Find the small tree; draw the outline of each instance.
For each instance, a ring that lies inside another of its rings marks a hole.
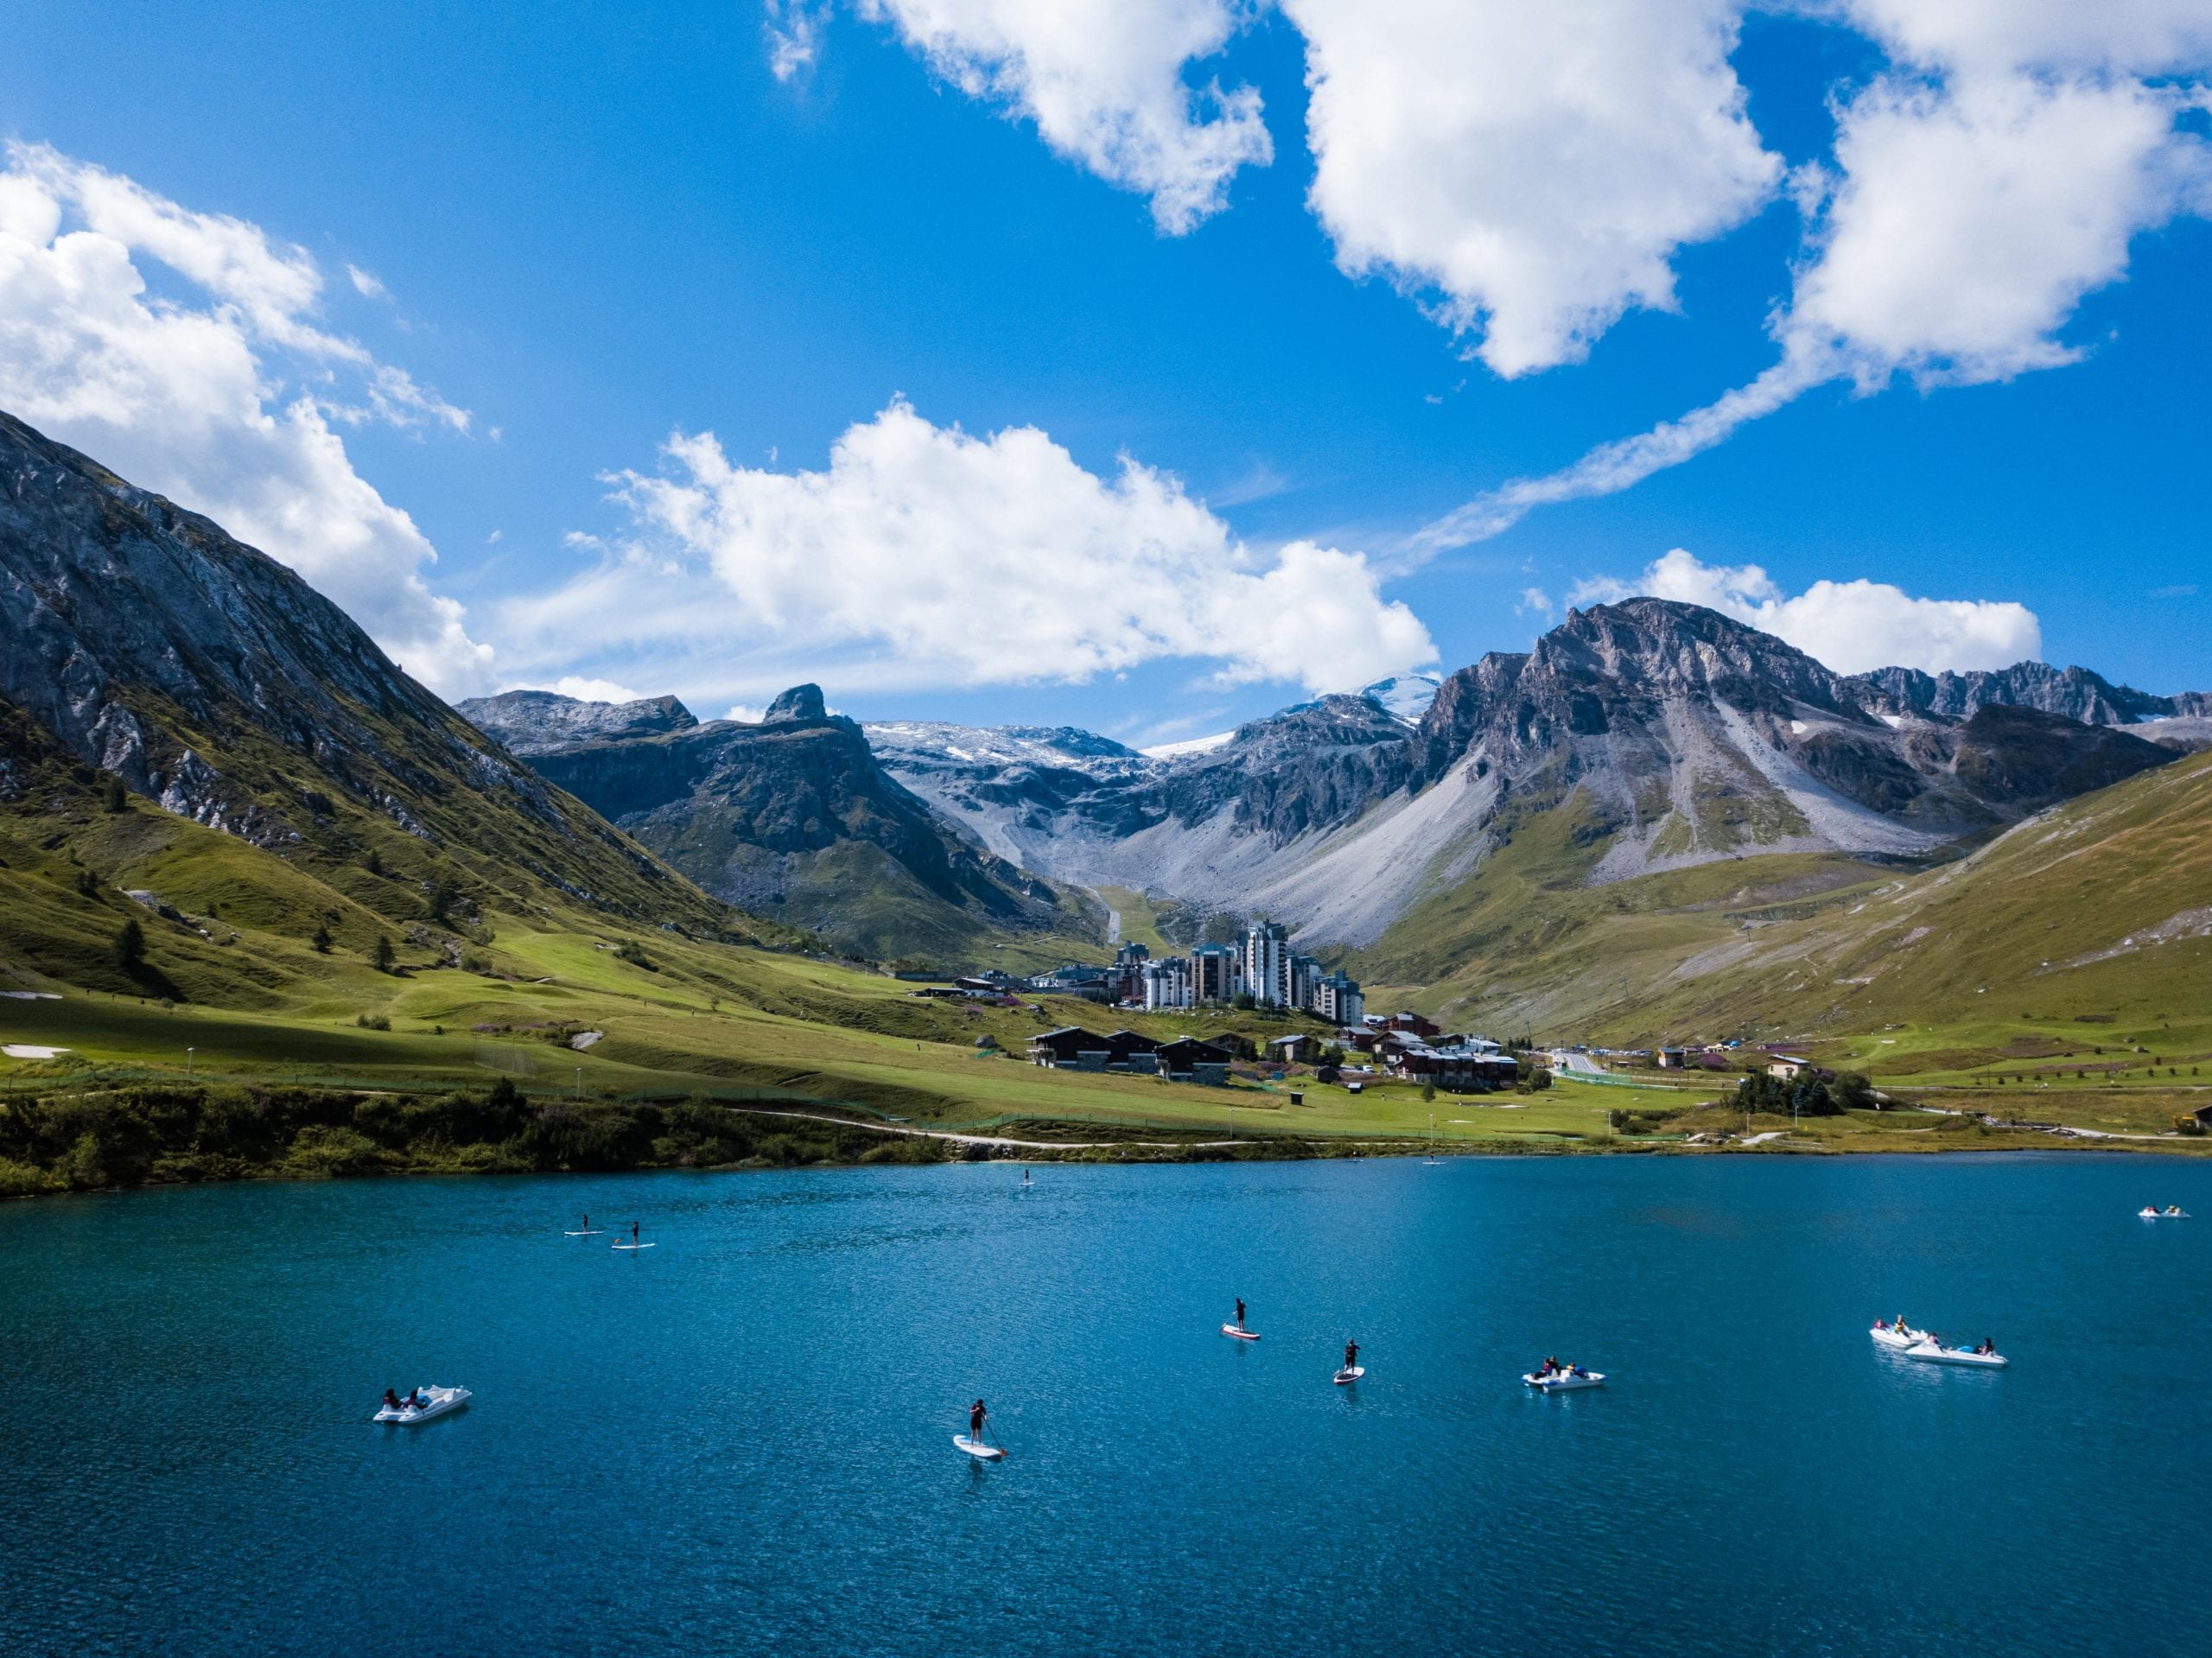
[[[111,814],[120,814],[128,809],[128,791],[120,778],[110,775],[103,785],[103,800],[105,810]]]
[[[373,947],[372,956],[372,964],[378,972],[390,973],[395,965],[395,956],[391,940],[386,937],[379,934]]]
[[[332,946],[333,939],[327,921],[320,921],[311,940],[313,948],[319,953],[328,953]]]
[[[363,867],[371,875],[380,877],[385,873],[379,852],[373,845],[367,849],[363,861]]]
[[[136,917],[125,920],[116,935],[111,946],[116,964],[127,973],[134,973],[144,963],[145,941],[143,929]]]
[[[461,897],[459,884],[450,873],[442,873],[432,882],[428,897],[428,909],[432,919],[442,924],[448,921],[450,910]]]
[[[1425,1104],[1433,1102],[1436,1096],[1436,1089],[1433,1083],[1425,1081],[1421,1089],[1421,1096]]]

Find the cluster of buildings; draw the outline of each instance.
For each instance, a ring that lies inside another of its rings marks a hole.
[[[1198,945],[1187,954],[1155,958],[1143,943],[1123,943],[1109,966],[1070,964],[1026,979],[995,969],[955,981],[955,992],[976,995],[1069,994],[1114,1006],[1165,1011],[1233,1004],[1248,994],[1255,1007],[1303,1011],[1339,1026],[1359,1026],[1364,1014],[1363,1001],[1358,982],[1290,948],[1287,929],[1278,923],[1251,926],[1238,943]]]
[[[1496,1042],[1475,1034],[1446,1034],[1431,1021],[1414,1013],[1363,1018],[1357,1028],[1344,1032],[1346,1051],[1372,1056],[1372,1063],[1387,1075],[1433,1084],[1447,1091],[1472,1092],[1512,1086],[1520,1077],[1520,1063]]]
[[[1206,1039],[1186,1036],[1163,1042],[1125,1029],[1101,1036],[1071,1026],[1041,1033],[1031,1039],[1028,1054],[1033,1063],[1046,1067],[1165,1076],[1171,1079],[1217,1086],[1227,1084],[1232,1063],[1252,1056],[1249,1043],[1231,1034]]]
[[[1115,970],[1122,976],[1124,1002],[1155,1012],[1231,1003],[1247,995],[1256,1007],[1300,1010],[1340,1026],[1357,1026],[1363,1017],[1363,1000],[1357,982],[1291,949],[1287,928],[1277,923],[1253,924],[1237,943],[1198,945],[1187,954],[1154,959],[1142,944],[1126,944],[1117,954]]]
[[[1474,1035],[1448,1035],[1418,1014],[1404,1013],[1386,1016],[1365,1016],[1338,1031],[1334,1043],[1306,1032],[1277,1038],[1268,1044],[1268,1058],[1281,1064],[1313,1063],[1319,1082],[1389,1077],[1428,1083],[1455,1092],[1480,1092],[1513,1085],[1520,1077],[1519,1062],[1494,1042]],[[1233,1063],[1254,1058],[1252,1044],[1234,1033],[1160,1041],[1125,1029],[1102,1035],[1072,1026],[1042,1032],[1030,1041],[1029,1058],[1046,1067],[1157,1075],[1206,1084],[1226,1085]]]

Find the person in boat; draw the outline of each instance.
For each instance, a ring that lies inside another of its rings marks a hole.
[[[982,1443],[983,1428],[988,1414],[984,1401],[979,1397],[971,1407],[970,1416],[970,1442],[977,1444]]]
[[[1587,1374],[1586,1370],[1578,1363],[1569,1364],[1567,1374],[1573,1377],[1580,1378],[1586,1377]]]
[[[1348,1339],[1344,1350],[1343,1368],[1347,1371],[1357,1368],[1358,1349],[1356,1339]]]
[[[1236,1298],[1236,1322],[1237,1328],[1241,1330],[1244,1328],[1246,1317],[1246,1305],[1241,1298]]]
[[[1977,1354],[1984,1356],[1993,1356],[1995,1350],[1993,1338],[1986,1337],[1974,1350]]]
[[[410,1394],[403,1403],[403,1408],[419,1410],[424,1407],[429,1401],[423,1397],[419,1387],[410,1389]]]
[[[397,1411],[402,1407],[402,1402],[394,1390],[388,1388],[383,1392],[382,1408]]]

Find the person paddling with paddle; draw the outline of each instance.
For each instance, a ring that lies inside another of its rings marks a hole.
[[[972,1445],[981,1445],[984,1444],[983,1431],[988,1414],[984,1401],[979,1397],[971,1407],[969,1439]]]
[[[1246,1313],[1246,1305],[1242,1298],[1236,1298],[1236,1323],[1238,1329],[1242,1330],[1245,1327]]]
[[[1348,1339],[1344,1350],[1343,1369],[1347,1372],[1357,1368],[1358,1346],[1355,1339]]]
[[[632,1242],[633,1248],[639,1243],[639,1223],[633,1221],[632,1230]]]

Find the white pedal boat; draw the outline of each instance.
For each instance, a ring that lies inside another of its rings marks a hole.
[[[464,1407],[472,1397],[471,1390],[462,1387],[443,1387],[429,1386],[416,1390],[424,1402],[418,1407],[404,1402],[397,1409],[388,1407],[380,1408],[372,1420],[378,1422],[415,1425]]]
[[[2175,1207],[2161,1210],[2151,1207],[2145,1207],[2139,1211],[2139,1217],[2146,1220],[2155,1220],[2165,1218],[2188,1218],[2187,1212]]]
[[[1996,1369],[2006,1368],[2008,1362],[2002,1355],[1980,1353],[1971,1350],[1947,1348],[1931,1338],[1904,1350],[1907,1357],[1924,1362]]]
[[[1930,1332],[1909,1327],[1901,1333],[1891,1324],[1878,1323],[1871,1329],[1870,1335],[1873,1341],[1893,1350],[1902,1351],[1921,1344],[1933,1341]]]
[[[1573,1390],[1599,1387],[1606,1381],[1604,1373],[1586,1372],[1577,1375],[1567,1369],[1546,1375],[1536,1373],[1523,1374],[1524,1383],[1545,1393]]]

